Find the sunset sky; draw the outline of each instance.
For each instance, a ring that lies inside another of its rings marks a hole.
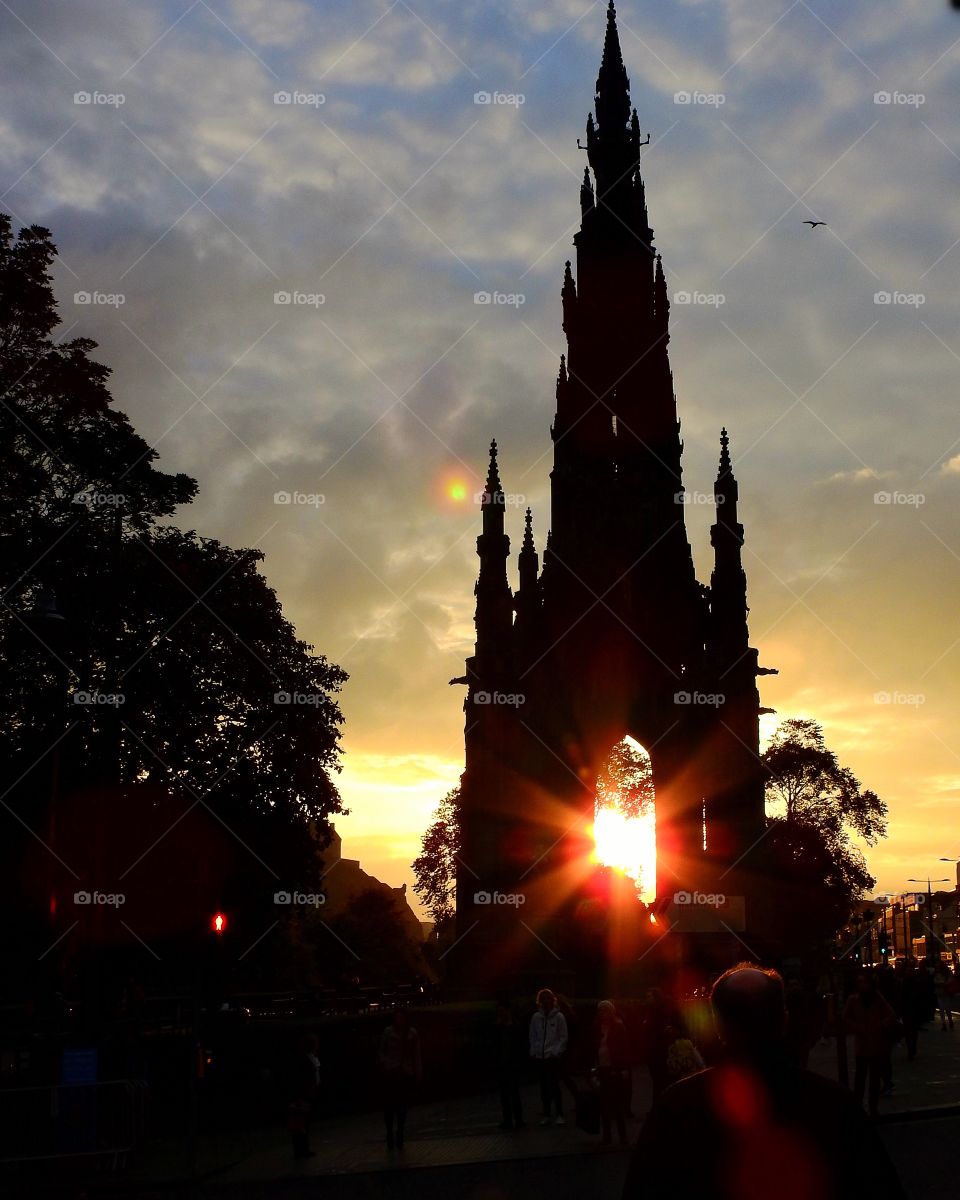
[[[96,338],[117,404],[160,452],[162,468],[197,476],[202,491],[180,522],[204,534],[265,551],[265,572],[300,634],[351,674],[344,691],[343,852],[392,884],[413,880],[409,867],[433,808],[462,770],[463,689],[447,687],[471,650],[479,491],[490,437],[497,437],[514,552],[529,503],[539,551],[546,540],[554,381],[562,349],[559,288],[579,217],[582,136],[600,59],[606,3],[583,0],[339,0],[10,0],[0,6],[0,59],[6,75],[0,210],[51,229],[63,255],[54,270],[65,335]],[[843,761],[890,804],[890,839],[867,855],[881,891],[908,891],[907,877],[954,874],[939,856],[960,856],[960,135],[960,15],[943,0],[683,0],[625,0],[617,6],[623,51],[647,147],[643,161],[650,216],[673,296],[671,353],[685,445],[685,487],[694,494],[712,490],[721,424],[729,429],[745,527],[752,642],[780,675],[761,680],[763,701],[782,716],[814,716]],[[711,506],[691,503],[686,516],[700,577],[709,579]],[[514,295],[516,304],[475,304],[477,291]],[[277,492],[318,498],[315,503],[275,503]],[[677,292],[723,299],[684,305]]]

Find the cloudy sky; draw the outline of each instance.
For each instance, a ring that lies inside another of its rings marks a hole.
[[[118,404],[161,452],[163,467],[196,475],[202,492],[183,522],[229,543],[263,548],[267,575],[301,634],[351,674],[345,690],[344,852],[394,884],[404,881],[433,806],[462,770],[462,690],[446,686],[471,651],[478,490],[491,436],[501,441],[504,488],[533,506],[538,547],[543,547],[560,324],[559,287],[577,221],[582,136],[602,47],[605,3],[581,0],[0,0],[0,59],[8,82],[2,114],[2,208],[20,222],[50,226],[62,251],[55,278],[66,331],[98,340]],[[643,131],[653,135],[643,161],[650,213],[671,289],[701,302],[673,305],[672,357],[683,428],[687,489],[710,491],[721,423],[729,427],[741,492],[754,645],[781,674],[764,680],[763,700],[782,716],[815,716],[846,763],[891,805],[891,839],[868,856],[881,890],[904,891],[908,876],[952,874],[938,856],[960,856],[960,608],[960,129],[960,15],[943,0],[624,0],[619,6],[623,50]],[[691,505],[688,523],[701,578],[709,576],[709,507]],[[476,305],[483,290],[523,297],[516,305]],[[276,503],[276,493],[318,498],[315,503]],[[522,509],[507,516],[518,548]]]

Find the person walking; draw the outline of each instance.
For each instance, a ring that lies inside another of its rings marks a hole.
[[[853,1091],[858,1103],[862,1104],[866,1088],[870,1117],[877,1117],[879,1096],[884,1073],[884,1064],[890,1048],[896,1022],[895,1014],[878,990],[874,972],[862,971],[857,974],[856,991],[847,1000],[843,1014],[843,1023],[846,1030],[854,1035],[855,1071]]]
[[[875,1127],[848,1091],[831,1080],[797,1066],[784,1043],[787,1017],[782,977],[775,971],[743,962],[722,974],[712,987],[711,1004],[722,1047],[720,1062],[667,1088],[654,1105],[643,1126],[627,1172],[622,1200],[664,1196],[674,1200],[831,1200],[907,1200],[897,1174]]]
[[[526,1058],[522,1026],[516,1020],[510,1004],[504,999],[497,1003],[495,1023],[495,1048],[497,1079],[502,1111],[501,1130],[524,1129],[520,1084],[522,1065]]]
[[[319,1093],[320,1077],[320,1064],[317,1054],[319,1040],[316,1034],[308,1033],[302,1037],[293,1060],[290,1076],[290,1100],[288,1108],[288,1130],[291,1135],[294,1159],[313,1157],[314,1153],[309,1147],[309,1129],[314,1105]]]
[[[950,989],[951,976],[944,962],[940,960],[935,963],[933,971],[933,979],[936,1007],[941,1023],[941,1032],[946,1032],[953,1029],[953,1015],[950,1005],[951,998]]]
[[[537,994],[537,1010],[532,1016],[529,1029],[529,1051],[538,1068],[543,1113],[540,1124],[564,1125],[560,1081],[563,1056],[567,1048],[568,1034],[566,1019],[558,1007],[555,994],[549,988],[544,988]]]
[[[407,1009],[396,1008],[391,1024],[386,1027],[381,1038],[379,1053],[379,1061],[382,1074],[384,1117],[388,1150],[403,1150],[408,1105],[413,1088],[422,1078],[420,1042],[417,1030],[410,1025]]]
[[[611,1145],[612,1124],[616,1122],[618,1138],[621,1145],[626,1142],[626,1117],[628,1106],[628,1090],[630,1081],[628,1040],[625,1026],[611,1000],[603,1000],[598,1005],[594,1056],[597,1073],[602,1134],[601,1145]]]

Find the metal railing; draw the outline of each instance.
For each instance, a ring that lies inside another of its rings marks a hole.
[[[144,1140],[148,1102],[148,1086],[143,1080],[120,1080],[107,1082],[48,1085],[0,1089],[0,1163],[7,1164],[46,1161],[78,1157],[102,1159],[114,1169],[121,1167]]]

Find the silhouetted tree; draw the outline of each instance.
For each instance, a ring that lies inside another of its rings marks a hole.
[[[887,806],[874,792],[863,788],[851,769],[841,766],[835,754],[826,745],[821,726],[810,719],[790,719],[780,724],[763,758],[769,772],[767,791],[769,829],[765,849],[783,938],[795,945],[820,942],[835,933],[848,916],[853,905],[876,882],[867,869],[863,853],[850,840],[856,834],[870,846],[886,835]]]
[[[598,807],[613,807],[629,818],[647,816],[654,803],[654,789],[650,757],[630,741],[623,739],[613,748],[597,779],[596,791]]]
[[[0,768],[7,783],[0,850],[0,877],[24,916],[16,931],[37,954],[49,944],[49,903],[70,904],[77,879],[106,890],[143,853],[145,865],[124,878],[127,892],[149,868],[150,843],[182,834],[192,805],[222,831],[232,853],[219,853],[216,879],[208,844],[184,845],[177,887],[199,897],[202,876],[206,891],[273,918],[272,893],[277,887],[309,887],[329,814],[342,810],[332,773],[338,769],[340,712],[335,696],[347,676],[298,638],[258,568],[262,556],[161,523],[197,494],[195,480],[156,469],[157,454],[115,407],[106,385],[109,369],[90,358],[96,344],[86,338],[56,342],[58,315],[49,274],[56,249],[47,230],[31,226],[13,239],[9,217],[0,216],[0,575],[4,592],[0,616]],[[251,941],[265,926],[260,918],[250,921]],[[152,930],[140,924],[136,934],[149,943]],[[83,813],[84,837],[77,834],[76,814]],[[114,700],[84,703],[84,695]]]
[[[412,864],[415,877],[414,890],[427,909],[435,925],[438,936],[442,937],[452,929],[455,912],[455,898],[456,867],[460,848],[460,790],[459,785],[446,794],[435,811],[433,821],[422,837],[422,851]]]

